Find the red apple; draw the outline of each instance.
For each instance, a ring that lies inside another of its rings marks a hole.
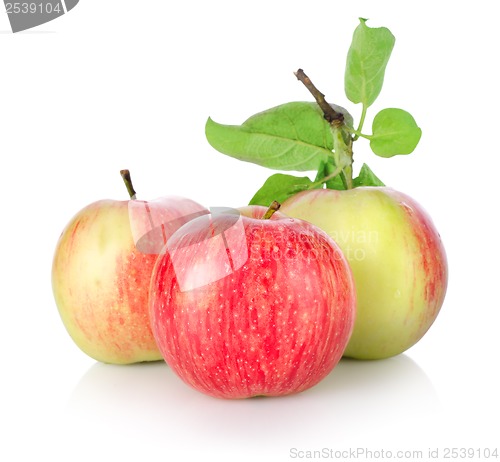
[[[168,196],[152,201],[132,200],[128,201],[102,200],[92,203],[78,212],[65,227],[56,246],[52,270],[52,282],[55,301],[66,329],[79,348],[93,358],[102,362],[121,364],[162,359],[151,331],[148,312],[148,291],[151,274],[157,258],[167,239],[179,226],[195,216],[208,212],[200,205],[190,199],[172,196]]]
[[[243,208],[234,214],[226,213],[207,215],[193,220],[178,230],[168,242],[153,271],[150,292],[150,313],[153,332],[159,348],[170,367],[188,384],[201,392],[219,398],[246,398],[260,395],[277,396],[300,392],[313,386],[329,374],[341,357],[351,334],[355,315],[355,292],[350,268],[336,244],[327,234],[311,224],[276,213],[269,219],[264,219],[266,208],[255,206]]]
[[[359,359],[381,359],[402,353],[421,339],[437,317],[444,300],[447,284],[447,259],[440,236],[430,217],[416,201],[407,195],[387,187],[359,187],[346,191],[338,191],[327,189],[312,190],[299,193],[284,202],[281,209],[287,215],[309,221],[324,230],[336,241],[349,261],[353,272],[357,294],[357,316],[353,333],[344,355]]]

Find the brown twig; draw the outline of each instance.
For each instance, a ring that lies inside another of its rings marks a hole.
[[[325,99],[325,95],[319,91],[311,81],[309,77],[304,73],[303,69],[298,69],[298,71],[294,73],[298,80],[301,81],[313,96],[320,107],[323,111],[325,120],[331,124],[339,124],[343,123],[344,119],[344,115],[341,113],[334,110],[331,106]]]

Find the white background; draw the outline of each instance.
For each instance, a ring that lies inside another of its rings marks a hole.
[[[456,448],[491,448],[499,446],[499,326],[498,172],[499,42],[497,2],[300,1],[184,1],[83,0],[67,15],[27,32],[12,35],[5,13],[0,14],[1,96],[0,100],[1,264],[0,340],[1,344],[0,418],[2,425],[0,460],[144,461],[219,460],[286,461],[306,450],[365,448],[374,451],[420,450]],[[59,234],[72,215],[89,203],[102,198],[127,199],[118,170],[130,168],[140,199],[152,199],[167,193],[187,196],[208,206],[244,206],[271,172],[216,153],[204,139],[204,124],[209,115],[219,122],[238,124],[257,112],[288,101],[312,99],[291,73],[301,66],[331,102],[345,106],[359,119],[359,109],[347,101],[342,90],[345,56],[359,16],[370,18],[368,25],[389,27],[397,40],[387,71],[385,85],[366,122],[384,106],[409,109],[424,132],[421,142],[413,155],[386,160],[374,157],[362,140],[356,144],[357,167],[365,160],[386,183],[411,195],[428,210],[441,234],[448,253],[450,272],[449,291],[440,315],[426,336],[402,356],[379,362],[342,362],[325,381],[307,392],[286,398],[225,401],[210,398],[188,388],[163,363],[122,367],[98,364],[75,347],[62,324],[52,297],[50,277],[52,255]]]

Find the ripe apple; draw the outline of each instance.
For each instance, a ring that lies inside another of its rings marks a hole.
[[[284,216],[278,212],[271,216],[263,206],[248,206],[232,213],[211,214],[192,220],[177,231],[167,243],[154,268],[150,287],[150,309],[152,328],[158,346],[168,364],[185,382],[201,392],[215,397],[232,399],[259,396],[277,396],[300,392],[314,386],[330,372],[340,359],[352,331],[355,313],[355,294],[350,268],[334,241],[325,233],[311,224]]]
[[[166,196],[153,201],[132,200],[128,201],[100,200],[85,207],[74,216],[63,231],[56,246],[52,269],[52,285],[56,304],[66,329],[79,348],[96,360],[108,363],[122,364],[162,359],[151,331],[148,314],[148,291],[151,273],[157,258],[168,237],[182,224],[195,216],[208,212],[200,205],[190,199],[172,196]]]
[[[444,300],[447,284],[447,262],[444,248],[439,235],[430,217],[416,201],[404,194],[386,187],[359,187],[345,191],[323,189],[301,192],[284,201],[281,209],[285,214],[311,222],[328,233],[342,249],[352,268],[357,294],[357,316],[353,333],[344,355],[360,359],[379,359],[397,355],[414,345],[427,331],[436,318]]]

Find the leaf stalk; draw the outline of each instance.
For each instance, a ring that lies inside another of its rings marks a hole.
[[[327,102],[323,93],[319,91],[302,69],[298,69],[295,75],[299,81],[301,81],[313,96],[323,112],[325,120],[330,124],[333,136],[333,152],[336,168],[341,170],[339,172],[347,189],[352,189],[353,185],[352,172],[353,153],[352,148],[353,137],[349,128],[345,123],[343,114],[337,111]]]

